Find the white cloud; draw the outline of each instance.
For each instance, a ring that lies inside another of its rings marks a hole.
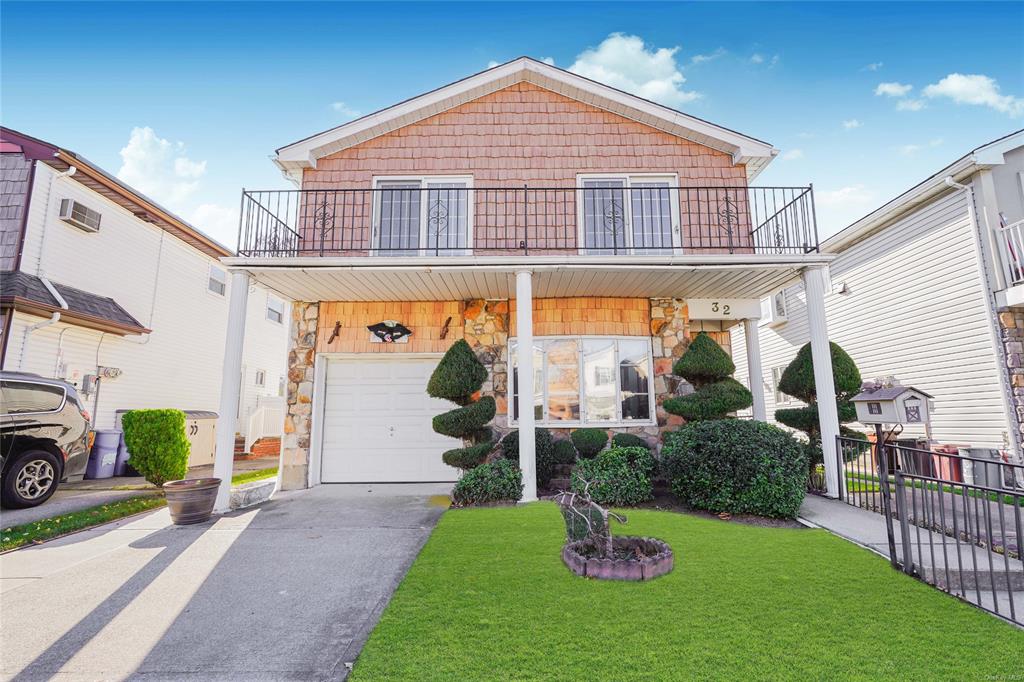
[[[717,59],[725,55],[727,52],[724,48],[720,47],[710,53],[706,54],[696,54],[691,57],[690,62],[693,65],[697,65]]]
[[[946,97],[959,104],[986,106],[1000,112],[1015,116],[1024,115],[1024,99],[1008,95],[1001,94],[999,85],[993,78],[979,74],[965,74],[953,73],[946,76],[938,82],[924,87],[923,94],[930,98]]]
[[[238,221],[237,210],[225,207],[218,204],[205,203],[199,205],[196,209],[188,214],[188,220],[200,230],[225,243],[229,243],[228,239],[238,231]]]
[[[830,209],[845,209],[854,208],[870,204],[874,198],[874,193],[861,183],[842,187],[834,190],[815,191],[815,202]]]
[[[875,90],[875,96],[903,97],[913,89],[913,86],[908,84],[902,84],[898,82],[883,82],[878,85]]]
[[[903,145],[897,148],[900,154],[908,156],[916,153],[926,148],[933,148],[942,145],[944,141],[942,138],[934,138],[925,145],[923,144],[909,144]]]
[[[676,60],[676,54],[680,48],[647,48],[643,40],[637,36],[613,33],[595,48],[590,48],[579,54],[569,70],[575,73],[654,101],[671,106],[678,106],[702,97],[699,92],[683,90],[685,79]]]
[[[195,161],[186,157],[184,143],[171,141],[158,137],[151,127],[134,127],[131,132],[128,144],[120,150],[122,164],[117,174],[119,179],[146,195],[174,209],[179,206],[199,188],[199,179],[206,173],[206,161]]]
[[[884,62],[874,62],[866,65],[863,70],[875,72],[879,70],[884,66]]]
[[[759,64],[764,63],[765,57],[758,53],[754,53],[750,58],[750,62],[754,64]]]
[[[918,111],[926,107],[926,102],[921,99],[908,98],[897,101],[897,110],[904,111]]]
[[[850,130],[862,127],[863,125],[859,120],[855,119],[850,119],[842,121],[842,125],[845,130]]]
[[[331,108],[336,112],[347,118],[358,118],[361,114],[361,112],[351,107],[342,101],[336,101],[331,104]]]
[[[803,158],[804,154],[803,150],[797,148],[786,152],[782,154],[780,158],[784,161],[796,160]]]

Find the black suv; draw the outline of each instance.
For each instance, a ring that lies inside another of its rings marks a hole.
[[[92,437],[89,416],[74,387],[67,382],[22,372],[0,372],[0,505],[6,508],[25,508],[43,504],[56,490],[60,481],[81,480],[87,467]]]

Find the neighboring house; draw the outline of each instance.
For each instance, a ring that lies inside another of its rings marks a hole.
[[[901,384],[914,386],[934,396],[930,436],[935,442],[1017,450],[1024,406],[1024,131],[1019,131],[975,149],[822,243],[822,251],[836,256],[830,266],[831,286],[825,298],[830,338],[842,346],[856,362],[865,380],[891,377]],[[764,391],[769,414],[794,400],[776,390],[780,374],[809,336],[803,288],[798,284],[765,299],[759,330]],[[734,327],[734,349],[744,346],[744,331]],[[737,354],[738,373],[745,371],[746,363],[743,352]],[[924,436],[923,430],[908,429],[907,435]]]
[[[498,400],[497,431],[519,428],[526,499],[533,499],[533,432],[537,426],[560,430],[588,427],[636,433],[656,443],[663,429],[680,424],[659,405],[682,386],[670,369],[694,334],[705,328],[727,346],[729,325],[758,315],[758,299],[803,278],[822,293],[824,267],[832,258],[818,252],[810,188],[756,188],[749,185],[777,153],[772,145],[531,59],[523,57],[279,149],[274,160],[298,190],[244,192],[238,257],[224,259],[236,282],[256,281],[294,300],[282,482],[288,488],[325,482],[452,481],[459,475],[440,461],[452,441],[431,431],[431,417],[452,407],[425,394],[425,385],[441,354],[458,338],[468,341],[491,373],[482,391]],[[367,327],[391,320],[413,331],[395,343],[380,342]],[[827,339],[820,333],[815,344],[828,372]],[[519,390],[519,369],[533,378],[533,390]],[[229,360],[241,350],[240,340],[227,351]],[[226,455],[226,444],[218,444],[218,462]]]
[[[2,368],[68,379],[85,396],[95,428],[113,428],[116,410],[136,408],[175,408],[195,410],[218,410],[231,282],[219,259],[233,253],[173,214],[71,151],[6,128],[0,128],[0,301],[2,308]],[[252,330],[244,351],[244,386],[238,431],[243,432],[258,401],[283,395],[289,311],[286,300],[258,287],[250,297],[247,316]]]

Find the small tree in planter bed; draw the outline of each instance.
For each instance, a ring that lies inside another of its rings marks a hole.
[[[465,446],[444,452],[442,458],[446,464],[467,471],[481,464],[493,448],[492,431],[487,425],[495,416],[496,406],[494,398],[490,396],[477,398],[477,394],[487,378],[487,371],[466,342],[460,339],[451,346],[432,373],[427,386],[427,393],[432,397],[446,399],[461,407],[434,417],[432,424],[434,431],[440,434],[463,439]]]
[[[122,417],[122,426],[126,445],[131,457],[131,465],[151,483],[159,487],[169,481],[184,479],[187,474],[190,445],[185,432],[185,414],[181,410],[171,409],[128,410]]]
[[[727,353],[707,333],[701,332],[691,342],[686,351],[673,367],[673,373],[683,378],[694,387],[694,394],[664,400],[663,408],[671,414],[683,417],[688,422],[693,422],[726,418],[731,413],[751,406],[754,400],[750,391],[731,376],[735,370],[735,365]]]
[[[776,421],[806,434],[809,442],[809,467],[822,462],[821,437],[811,347],[809,343],[804,345],[784,371],[778,385],[780,391],[806,403],[805,407],[777,409],[775,413]],[[841,425],[856,420],[856,409],[851,400],[861,389],[862,382],[860,372],[853,360],[838,344],[830,342],[830,350],[839,426],[842,435],[864,439],[862,435]],[[850,456],[855,457],[857,453],[851,447]]]

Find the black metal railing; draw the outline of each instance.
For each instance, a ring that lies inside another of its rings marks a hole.
[[[890,556],[893,566],[930,584],[1018,624],[1024,625],[1024,568],[1021,543],[1024,538],[1024,465],[1008,461],[1008,456],[994,449],[992,457],[978,457],[966,454],[931,450],[901,441],[887,442],[880,447],[865,441],[839,437],[837,459],[845,486],[842,499],[851,505],[882,514],[886,520]]]
[[[242,191],[238,252],[240,256],[269,257],[339,255],[499,255],[503,254],[666,255],[693,253],[770,254],[803,254],[819,249],[811,187],[674,187],[654,182],[588,181],[585,187],[472,187],[456,182],[429,183],[394,181],[372,189],[325,189]]]

